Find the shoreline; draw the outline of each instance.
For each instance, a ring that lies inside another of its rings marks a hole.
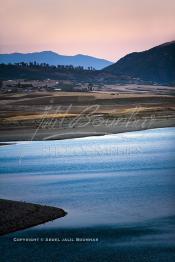
[[[37,204],[23,202],[21,201],[17,201],[2,199],[0,199],[0,236],[6,235],[17,231],[26,229],[35,226],[54,220],[63,217],[68,213],[63,210],[63,209],[55,207]]]
[[[116,134],[135,131],[139,131],[158,128],[175,127],[175,118],[166,119],[155,119],[151,124],[147,125],[138,124],[134,124],[134,121],[129,123],[127,126],[125,122],[122,122],[118,126],[112,125],[105,126],[105,125],[94,126],[80,127],[60,129],[61,128],[49,129],[34,129],[30,128],[18,129],[14,129],[0,130],[0,146],[5,146],[15,144],[21,141],[25,142],[36,141],[42,141],[61,140],[79,138],[94,136],[100,136]],[[139,118],[138,121],[142,121]]]
[[[13,145],[17,143],[15,142],[10,143],[8,142],[0,142],[0,146],[2,146]]]

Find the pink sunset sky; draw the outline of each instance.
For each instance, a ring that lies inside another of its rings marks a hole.
[[[1,19],[0,28],[0,53],[25,52],[30,52],[47,50],[51,50],[61,54],[69,55],[80,54],[85,54],[103,58],[113,61],[117,60],[124,55],[130,52],[144,50],[165,42],[171,41],[175,39],[175,0],[0,0],[1,8],[0,15]]]

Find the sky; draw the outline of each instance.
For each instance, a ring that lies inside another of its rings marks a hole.
[[[104,58],[112,61],[116,61],[123,56],[131,52],[138,51],[142,51],[165,42],[175,40],[175,0],[0,0],[1,7],[0,12],[1,21],[0,26],[0,53],[29,52],[48,50],[54,51],[60,54],[68,55],[83,54]]]

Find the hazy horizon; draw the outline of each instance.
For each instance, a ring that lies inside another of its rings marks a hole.
[[[106,58],[101,57],[93,56],[90,54],[82,54],[82,53],[68,54],[70,55],[66,54],[60,53],[56,51],[50,50],[33,50],[35,51],[23,52],[17,52],[1,53],[0,51],[0,54],[16,54],[14,53],[18,54],[16,53],[23,54],[37,53],[46,52],[53,52],[59,54],[57,55],[66,56],[72,56],[81,55],[93,57],[101,59],[109,60],[107,61],[112,62],[116,62],[111,60],[110,60]],[[174,41],[174,40],[170,41],[164,42],[166,43]],[[123,57],[123,56],[119,58],[117,58],[119,59],[115,61],[117,61],[121,58]],[[154,47],[154,46],[151,47],[147,49],[150,49]],[[146,50],[140,50],[140,52],[144,51]],[[160,45],[163,44],[165,43],[160,43]],[[135,52],[134,50],[130,52]]]
[[[61,0],[2,0],[1,3],[1,17],[0,32],[1,38],[0,49],[0,53],[26,53],[46,51],[52,51],[62,55],[73,55],[82,54],[105,59],[114,62],[130,52],[137,52],[146,50],[166,42],[169,42],[175,39],[175,15],[174,17],[175,3],[173,0],[168,0],[165,2],[146,0],[127,0],[123,1],[119,0],[91,0],[87,1],[77,0],[72,1],[68,0],[61,1]]]

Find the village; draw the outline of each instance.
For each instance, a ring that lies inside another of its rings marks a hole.
[[[98,89],[98,88],[97,84],[96,86],[91,83],[79,83],[69,80],[53,80],[49,79],[43,80],[32,80],[18,79],[14,79],[16,80],[11,80],[1,81],[0,84],[0,92],[1,94],[12,93],[21,93],[42,92],[57,92],[61,91],[76,92],[88,92],[93,91]]]

